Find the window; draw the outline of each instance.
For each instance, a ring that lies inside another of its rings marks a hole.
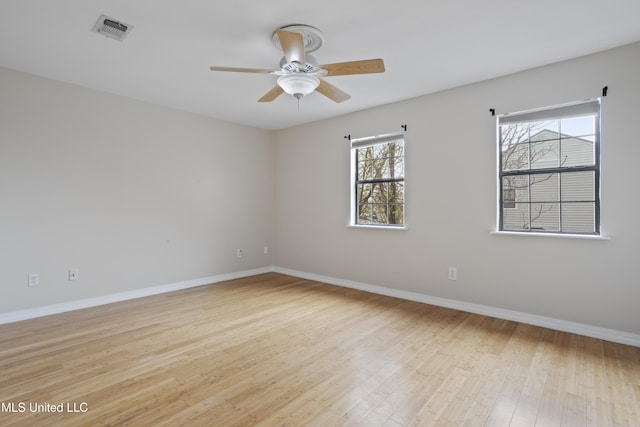
[[[499,134],[499,231],[537,232],[561,234],[600,234],[600,208],[599,185],[600,178],[599,145],[599,122],[600,100],[592,100],[583,102],[500,116],[498,120]]]
[[[504,186],[502,193],[503,197],[503,208],[507,209],[511,209],[517,207],[515,206],[516,196],[516,189],[508,186]]]
[[[400,227],[404,225],[404,139],[402,134],[391,134],[387,135],[351,140],[352,176],[352,225],[364,225]]]

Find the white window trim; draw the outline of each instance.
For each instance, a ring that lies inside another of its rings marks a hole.
[[[572,234],[566,233],[562,234],[558,233],[547,233],[527,232],[509,231],[491,230],[490,234],[494,235],[509,236],[534,236],[538,237],[559,238],[579,239],[590,240],[603,240],[607,241],[612,239],[610,236],[602,234],[602,228],[600,235],[580,234]]]
[[[402,230],[400,231],[408,230],[408,228],[406,224],[401,226],[379,225],[363,224],[349,224],[348,223],[347,228],[366,229],[373,229],[396,230]]]

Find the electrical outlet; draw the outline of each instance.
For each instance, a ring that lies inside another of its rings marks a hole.
[[[69,269],[68,274],[68,280],[70,281],[74,281],[79,280],[79,269],[75,268],[71,269]]]
[[[456,281],[457,279],[457,268],[455,267],[449,267],[448,270],[448,278],[449,280]]]
[[[39,274],[35,273],[30,273],[32,274],[28,274],[28,285],[29,287],[38,286],[39,284]]]
[[[237,257],[238,258],[242,258],[243,256],[243,250],[240,248],[238,248],[236,253]]]
[[[264,254],[268,254],[269,252],[269,248],[268,246],[264,246],[263,251]]]

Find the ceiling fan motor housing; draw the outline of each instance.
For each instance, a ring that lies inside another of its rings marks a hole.
[[[305,60],[306,64],[289,63],[284,55],[280,61],[280,67],[282,71],[289,72],[313,72],[318,64],[317,59],[313,56],[309,54],[305,54]]]

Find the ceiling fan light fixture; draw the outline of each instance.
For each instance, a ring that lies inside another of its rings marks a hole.
[[[285,74],[277,79],[277,83],[286,93],[299,99],[311,93],[319,86],[320,82],[319,78],[315,76],[302,73]]]

